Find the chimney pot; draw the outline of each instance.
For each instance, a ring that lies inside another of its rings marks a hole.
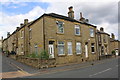
[[[3,35],[1,38],[2,42],[3,40]]]
[[[100,31],[104,32],[104,28],[102,27],[101,26]]]
[[[80,18],[82,18],[82,12],[80,12]]]
[[[7,32],[7,37],[11,36],[10,35],[10,32]]]
[[[16,30],[20,29],[18,28],[20,27],[16,27]]]
[[[115,37],[114,33],[111,33],[111,36],[114,41]]]

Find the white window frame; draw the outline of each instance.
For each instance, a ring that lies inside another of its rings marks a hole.
[[[21,53],[25,52],[24,51],[24,48],[22,43],[21,45]]]
[[[90,28],[90,37],[94,37],[94,29],[92,28]]]
[[[95,53],[95,43],[91,43],[91,53]],[[94,48],[94,52],[92,52],[92,48]],[[92,44],[93,44],[93,45],[92,46]]]
[[[24,34],[24,30],[22,30],[21,33],[21,37],[23,40]]]
[[[75,35],[80,35],[80,26],[79,25],[75,25]],[[79,34],[76,34],[76,29],[79,29]]]
[[[82,47],[81,42],[76,42],[76,54],[81,54],[82,54]],[[77,52],[77,46],[80,46],[80,52],[78,53]]]
[[[73,55],[72,50],[72,42],[67,42],[67,43],[68,55]],[[69,52],[69,46],[71,49],[70,48],[71,52],[70,54]]]
[[[58,53],[58,55],[64,55],[65,55],[65,45],[64,41],[58,41],[58,48],[57,46],[58,50],[59,51],[59,47],[59,46],[63,46],[64,48],[63,49],[63,53],[61,54],[62,53],[59,54],[59,52]],[[59,42],[63,42],[63,44],[59,44]]]
[[[57,27],[57,33],[59,33],[63,34],[64,32],[64,22],[60,21],[56,21]],[[60,32],[59,28],[59,24],[62,24],[63,32]]]
[[[32,39],[32,29],[29,29],[29,38]]]

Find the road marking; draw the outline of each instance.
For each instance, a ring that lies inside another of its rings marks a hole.
[[[100,74],[112,69],[113,68],[109,68],[107,69],[102,71],[94,74],[93,75],[89,75],[89,77],[90,77]]]
[[[6,72],[0,73],[1,76],[2,74],[2,78],[15,78],[19,77],[30,76],[31,74],[23,72],[24,71],[16,71],[12,72]]]
[[[23,69],[13,63],[9,63],[14,66],[21,71],[25,71]]]

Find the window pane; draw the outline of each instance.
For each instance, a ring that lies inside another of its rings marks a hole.
[[[72,54],[72,42],[68,42],[68,54]]]
[[[76,52],[77,54],[81,54],[81,44],[82,43],[78,42],[76,44]]]
[[[58,24],[58,31],[59,33],[63,33],[64,32],[63,29],[64,31],[63,26],[63,22],[58,21],[57,26]]]
[[[94,37],[94,31],[91,27],[90,32],[90,36],[93,37]]]
[[[91,52],[94,53],[95,51],[94,47],[94,43],[92,43],[91,46]]]
[[[80,35],[80,29],[79,25],[75,25],[75,35]]]
[[[59,55],[64,54],[64,42],[60,41],[58,43],[58,53]]]
[[[58,54],[64,54],[64,46],[58,46]]]

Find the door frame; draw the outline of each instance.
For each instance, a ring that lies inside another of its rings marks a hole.
[[[85,47],[84,45],[85,49],[85,58],[88,58],[89,54],[88,53],[88,43],[85,43]]]
[[[51,54],[53,55],[48,57],[51,58],[55,58],[55,48],[54,43],[55,41],[50,40],[48,44],[48,51],[49,55],[50,55],[50,46],[54,46],[52,48],[53,52],[52,50],[53,53]]]

